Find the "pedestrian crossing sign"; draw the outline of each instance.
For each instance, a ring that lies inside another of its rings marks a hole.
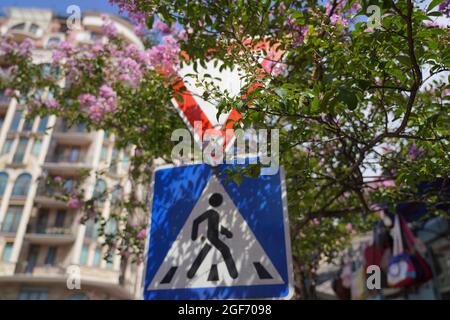
[[[286,191],[282,168],[274,175],[262,175],[256,178],[244,177],[239,185],[227,178],[226,172],[232,165],[222,165],[213,169],[207,163],[175,167],[163,167],[154,172],[152,209],[144,294],[144,299],[193,299],[290,298],[293,292],[292,267],[286,200]]]

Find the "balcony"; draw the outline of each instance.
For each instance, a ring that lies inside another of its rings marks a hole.
[[[27,230],[26,239],[34,243],[53,245],[54,244],[62,244],[74,242],[76,238],[76,226],[71,224],[67,224],[61,227],[57,227],[49,225],[45,225],[39,224],[37,218],[31,218]]]
[[[63,148],[57,147],[53,153],[48,156],[44,164],[44,168],[51,174],[62,175],[78,175],[81,171],[86,170],[90,170],[93,168],[90,164],[86,162],[87,154],[87,149],[77,149],[69,147]]]
[[[56,198],[57,195],[62,195],[62,190],[57,190],[47,185],[46,185],[44,181],[41,181],[38,186],[36,195],[35,202],[44,206],[44,207],[59,208],[66,208],[67,204],[64,202]],[[68,191],[64,191],[65,194]]]
[[[2,234],[4,236],[9,236],[14,237],[18,229],[19,225],[19,222],[10,224],[12,223],[2,222],[4,223],[0,224],[0,234]]]
[[[0,277],[3,276],[10,276],[14,274],[14,272],[16,265],[15,263],[7,262],[1,262],[0,265]]]
[[[61,144],[80,145],[86,145],[90,144],[93,138],[92,133],[88,132],[83,124],[79,124],[71,127],[65,122],[61,122],[56,125],[53,136],[56,141]]]
[[[66,268],[61,265],[56,265],[32,264],[27,261],[22,261],[17,263],[15,274],[17,275],[21,274],[26,276],[45,277],[45,278],[49,277],[56,278],[65,277],[66,273]]]

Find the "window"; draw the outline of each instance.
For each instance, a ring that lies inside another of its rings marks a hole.
[[[13,243],[9,242],[10,243],[6,243],[3,249],[2,258],[2,262],[9,262],[10,257],[12,252],[13,247]]]
[[[122,188],[119,184],[115,185],[111,195],[112,195],[112,201],[114,202],[119,201],[122,196]]]
[[[80,149],[79,147],[73,147],[69,149],[69,153],[68,160],[70,162],[77,162],[79,161]]]
[[[88,300],[88,297],[83,293],[75,293],[77,294],[73,294],[67,297],[66,300]]]
[[[58,228],[63,228],[66,216],[66,211],[64,210],[58,210],[55,220],[55,222],[54,226]]]
[[[125,171],[128,169],[129,165],[129,159],[130,161],[128,154],[124,154],[123,156],[122,163],[122,170]]]
[[[20,222],[23,209],[23,206],[10,206],[7,211],[2,226],[2,231],[4,232],[11,233],[15,233],[17,230]]]
[[[39,156],[42,144],[42,140],[40,139],[35,139],[35,140],[32,147],[31,153],[32,155],[37,157]]]
[[[2,155],[7,154],[11,151],[11,148],[14,141],[14,139],[9,138],[5,140],[1,153]]]
[[[80,265],[87,265],[89,249],[87,245],[83,245],[82,248],[80,256]]]
[[[108,146],[105,144],[103,144],[101,150],[100,160],[102,161],[106,161],[107,160],[108,152]]]
[[[51,65],[47,63],[44,63],[40,65],[42,70],[43,75],[47,76],[50,75],[51,67]]]
[[[68,178],[70,179],[65,180],[63,185],[63,189],[67,192],[71,192],[72,191],[74,187],[74,183],[73,179]]]
[[[37,34],[38,30],[40,29],[39,26],[33,23],[32,25],[31,23],[31,27],[30,25],[29,31],[34,34]]]
[[[39,211],[36,224],[36,232],[42,234],[48,233],[47,232],[47,225],[49,213],[49,211],[50,210],[41,208]]]
[[[22,130],[23,132],[27,132],[32,131],[33,126],[34,122],[34,119],[26,119],[23,126]]]
[[[95,42],[95,41],[100,40],[104,37],[103,36],[101,33],[97,32],[90,32],[90,39]]]
[[[54,246],[50,246],[48,249],[47,254],[45,260],[45,265],[48,265],[53,266],[55,262],[57,250],[58,249]]]
[[[47,47],[49,47],[49,48],[57,46],[61,41],[62,40],[58,37],[50,37],[47,42]]]
[[[117,224],[116,220],[110,218],[106,224],[105,229],[105,233],[108,234],[115,234],[117,231]]]
[[[80,147],[76,146],[69,146],[59,145],[55,150],[54,154],[57,162],[79,162],[81,158],[81,151]]]
[[[0,117],[0,130],[3,126],[5,118],[5,114],[1,114]]]
[[[96,199],[97,197],[100,202],[104,202],[106,198],[106,182],[102,179],[97,179],[96,184],[94,190],[94,196]]]
[[[94,253],[93,266],[95,266],[99,267],[101,262],[101,250],[100,248],[96,248]]]
[[[8,181],[8,174],[4,172],[1,172],[0,175],[0,196],[1,198],[4,194]]]
[[[13,120],[12,120],[10,128],[10,132],[17,132],[19,127],[23,112],[23,110],[16,110],[15,114],[14,115]]]
[[[31,175],[27,173],[24,173],[19,176],[16,181],[14,185],[12,196],[26,196],[28,193],[31,180]]]
[[[29,139],[28,137],[20,137],[18,145],[16,149],[16,151],[13,158],[13,163],[22,163],[24,158],[25,154]]]
[[[91,219],[86,222],[86,229],[85,233],[86,237],[92,239],[96,239],[98,236],[98,227],[99,227],[98,223],[96,223]]]
[[[113,148],[112,153],[110,166],[109,171],[112,173],[117,173],[117,160],[119,155],[119,151],[115,148]]]
[[[78,123],[76,126],[76,132],[81,133],[87,132],[86,131],[86,127],[85,123]]]
[[[18,24],[17,24],[10,28],[10,30],[24,30],[25,28],[25,23],[20,23]]]
[[[46,288],[24,288],[20,291],[18,299],[21,300],[48,300],[48,289]]]
[[[47,128],[48,120],[48,116],[46,116],[41,118],[38,126],[38,132],[43,133],[45,133]]]

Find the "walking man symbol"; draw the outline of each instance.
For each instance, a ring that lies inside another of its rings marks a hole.
[[[194,261],[191,267],[187,273],[187,277],[191,279],[194,277],[197,271],[213,246],[220,252],[225,262],[228,272],[233,279],[237,279],[238,275],[237,269],[229,247],[225,243],[219,239],[219,233],[230,239],[233,237],[232,232],[220,224],[220,217],[218,212],[213,209],[209,209],[199,216],[193,221],[192,231],[192,235],[191,237],[192,241],[196,241],[198,237],[198,232],[199,226],[202,222],[207,220],[207,232],[206,237],[212,245],[212,246],[208,243],[205,244]],[[209,199],[209,204],[215,208],[219,207],[223,201],[222,195],[218,193],[214,193]],[[217,266],[214,265],[210,273],[217,273]],[[217,277],[217,275],[213,275],[213,279]]]

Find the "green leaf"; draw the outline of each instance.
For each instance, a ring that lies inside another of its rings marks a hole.
[[[354,110],[357,106],[358,102],[358,99],[356,95],[353,91],[343,88],[341,88],[338,95],[338,99],[346,105],[347,105],[350,110]]]
[[[442,0],[432,0],[429,5],[427,9],[427,13],[431,11],[431,10],[437,6],[442,2],[444,1]]]

